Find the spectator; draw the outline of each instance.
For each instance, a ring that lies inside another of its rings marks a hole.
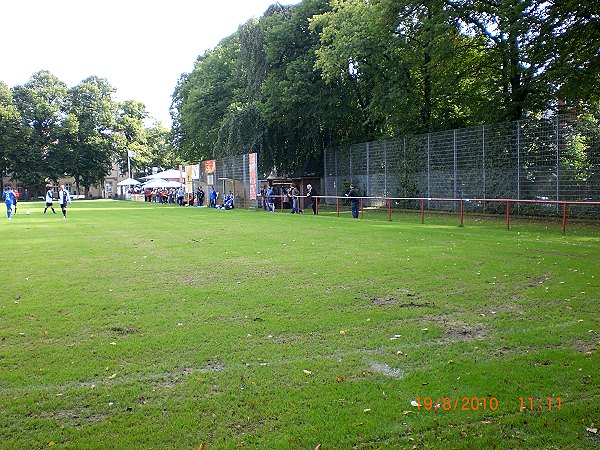
[[[352,216],[355,220],[358,218],[359,210],[359,201],[358,197],[360,196],[358,191],[354,185],[350,183],[350,189],[347,195],[347,196],[351,198],[351,202]]]
[[[299,213],[298,204],[298,200],[299,190],[295,185],[291,185],[288,194],[291,198],[292,202],[292,207],[291,214],[294,214]]]
[[[267,201],[268,205],[268,210],[271,212],[275,212],[275,196],[274,191],[272,186],[269,186],[269,187],[266,192]]]
[[[311,199],[311,205],[313,212],[315,216],[317,212],[316,208],[317,206],[317,200],[316,196],[318,195],[316,189],[313,188],[311,184],[307,184],[307,192],[306,197]]]

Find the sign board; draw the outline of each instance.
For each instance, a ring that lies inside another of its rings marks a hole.
[[[216,171],[216,160],[206,160],[208,161],[204,161],[204,169],[205,173],[213,173],[213,175]]]
[[[194,180],[199,180],[200,178],[200,165],[198,164],[194,165],[191,165],[191,178]]]
[[[192,170],[194,166],[190,165],[189,165],[185,167],[185,177],[186,191],[189,195],[189,193],[193,193],[193,170]]]
[[[250,200],[257,200],[257,182],[258,178],[257,161],[257,153],[251,153],[247,156],[249,156],[249,176],[250,180],[249,187]]]

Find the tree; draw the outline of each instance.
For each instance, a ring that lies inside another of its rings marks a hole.
[[[171,131],[158,123],[148,128],[144,129],[144,135],[145,145],[136,158],[136,167],[145,174],[149,173],[152,167],[157,167],[165,169],[177,167],[182,162],[174,152],[171,141]]]
[[[174,141],[177,154],[184,161],[197,161],[214,156],[214,148],[222,122],[222,118],[226,115],[233,101],[239,82],[236,72],[239,49],[239,35],[235,35],[222,40],[215,49],[207,52],[197,60],[193,71],[189,74],[185,74],[181,77],[173,95],[173,103],[172,110]]]
[[[491,79],[498,95],[497,120],[519,120],[529,112],[538,112],[544,110],[552,96],[552,87],[547,81],[546,73],[550,62],[554,55],[552,34],[558,31],[548,15],[551,2],[544,0],[508,0],[500,1],[478,0],[445,0],[461,23],[461,29],[465,34],[483,37],[486,41],[486,47],[491,57],[496,72]]]
[[[131,151],[135,152],[136,158],[130,160],[132,171],[139,170],[144,167],[142,160],[136,155],[142,155],[146,147],[146,139],[143,122],[148,116],[145,105],[140,102],[129,100],[119,104],[116,118],[115,131],[113,135],[113,142],[116,160],[120,167],[122,172],[129,166],[128,159],[128,152]]]
[[[59,138],[60,127],[65,119],[65,107],[67,100],[67,86],[48,71],[41,71],[34,74],[28,82],[21,86],[16,86],[13,90],[14,100],[21,117],[22,141],[22,147],[14,155],[12,162],[13,179],[18,179],[25,185],[39,186],[45,182],[46,178],[54,180],[60,176],[60,168],[56,164],[54,154]]]
[[[60,149],[60,156],[64,166],[64,173],[74,177],[76,184],[84,186],[87,196],[89,187],[102,182],[105,176],[111,171],[113,158],[118,139],[115,133],[117,105],[111,95],[116,91],[105,79],[93,76],[84,80],[69,91],[68,119],[64,123]]]
[[[13,161],[16,154],[19,152],[23,145],[22,133],[20,124],[21,120],[20,114],[13,100],[13,96],[9,87],[4,83],[0,81],[0,177],[6,176],[12,172]]]
[[[546,34],[554,38],[553,52],[554,56],[548,67],[548,73],[549,82],[557,88],[556,97],[576,107],[588,107],[600,101],[600,0],[589,0],[585,2],[578,0],[553,1],[549,7],[549,22],[553,23],[554,32]]]

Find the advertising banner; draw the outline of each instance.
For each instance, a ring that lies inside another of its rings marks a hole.
[[[257,161],[257,153],[249,153],[249,180],[250,178],[249,188],[250,200],[257,200],[257,182],[258,178]]]
[[[191,178],[194,180],[199,180],[200,178],[200,165],[198,164],[194,165],[190,165],[192,173],[191,174]]]
[[[204,169],[205,173],[213,173],[213,175],[216,171],[216,160],[206,160],[208,161],[204,161]]]

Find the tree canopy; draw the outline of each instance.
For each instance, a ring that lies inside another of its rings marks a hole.
[[[345,144],[408,134],[512,120],[553,112],[565,107],[584,109],[597,104],[600,90],[600,2],[529,0],[490,1],[486,0],[305,0],[294,6],[273,5],[259,19],[252,19],[197,60],[193,72],[182,75],[173,97],[175,152],[186,160],[200,160],[234,153],[261,152],[262,171],[278,168],[290,172],[301,168],[309,157],[320,157],[323,146]]]
[[[150,127],[144,127],[144,120],[148,118],[145,105],[139,101],[130,100],[119,103],[113,99],[116,89],[105,79],[93,75],[71,88],[48,71],[40,71],[33,74],[28,83],[10,88],[0,81],[0,168],[2,176],[8,176],[26,186],[39,186],[63,177],[72,176],[76,184],[85,188],[101,183],[117,161],[124,174],[127,168],[127,150],[134,150],[138,157],[132,161],[134,171],[144,175],[153,167],[173,167],[178,161],[172,150],[170,131],[157,124]]]

